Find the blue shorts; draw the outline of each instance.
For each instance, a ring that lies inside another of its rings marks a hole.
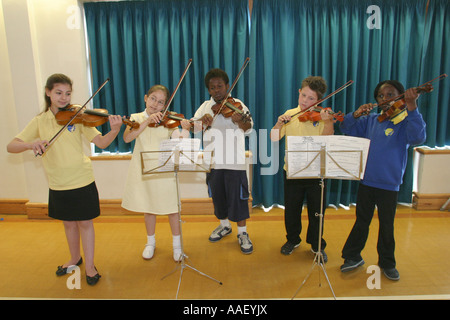
[[[207,174],[207,181],[209,194],[213,201],[214,207],[214,214],[219,219],[229,219],[230,221],[237,222],[245,220],[249,218],[249,210],[248,203],[249,195],[247,174],[245,170],[212,169],[210,173]]]

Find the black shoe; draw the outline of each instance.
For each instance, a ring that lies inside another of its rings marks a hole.
[[[344,262],[344,263],[340,268],[341,272],[348,272],[353,270],[360,266],[361,266],[365,263],[363,259],[362,259],[358,261],[346,259]]]
[[[57,268],[56,275],[58,276],[62,276],[67,274],[67,271],[70,266],[69,267],[65,267],[59,266]],[[83,261],[81,256],[79,260],[76,264],[76,266],[77,266],[81,265]]]
[[[98,272],[96,268],[94,267],[97,272],[97,274],[92,277],[91,277],[86,274],[86,280],[88,284],[89,285],[93,286],[93,285],[97,284],[97,283],[101,277],[101,276]]]
[[[293,250],[299,247],[300,243],[296,244],[290,243],[292,242],[287,241],[281,248],[281,253],[285,255],[289,255],[292,254]]]
[[[399,272],[398,272],[396,268],[391,268],[389,269],[383,269],[383,272],[386,277],[390,280],[394,281],[398,281],[400,278]]]

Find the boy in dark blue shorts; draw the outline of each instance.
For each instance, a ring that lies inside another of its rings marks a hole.
[[[196,112],[192,120],[201,120],[204,126],[211,127],[204,132],[203,141],[205,150],[214,150],[214,167],[207,177],[208,188],[213,200],[215,216],[220,220],[220,224],[211,234],[209,238],[210,242],[216,242],[232,232],[230,221],[236,222],[238,229],[238,239],[241,250],[245,255],[253,252],[253,245],[247,232],[246,221],[249,217],[248,201],[249,197],[245,158],[245,133],[250,131],[254,125],[251,117],[244,117],[236,112],[230,117],[225,117],[221,114],[214,115],[212,107],[220,103],[225,99],[229,88],[229,79],[226,73],[220,69],[212,69],[205,75],[205,83],[211,98],[203,103]],[[233,99],[241,105],[245,114],[249,109],[238,99]]]

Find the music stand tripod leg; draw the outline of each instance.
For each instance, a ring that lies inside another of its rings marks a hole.
[[[184,251],[184,243],[182,229],[182,224],[183,222],[181,218],[181,202],[179,188],[178,171],[178,167],[179,166],[175,165],[174,169],[176,184],[177,193],[178,207],[178,213],[180,229],[181,254],[181,258],[175,269],[168,274],[161,278],[161,281],[167,277],[172,274],[180,267],[181,267],[180,275],[178,285],[176,296],[176,299],[178,299],[178,296],[181,285],[182,275],[183,277],[183,272],[185,268],[189,268],[194,271],[198,272],[199,274],[204,276],[222,285],[223,283],[187,264],[185,261],[188,257]]]
[[[335,300],[336,298],[335,294],[330,282],[324,266],[324,260],[323,255],[321,249],[322,229],[323,217],[324,183],[324,179],[325,178],[321,177],[321,204],[320,213],[317,213],[314,215],[319,216],[319,223],[318,246],[318,250],[315,254],[314,260],[311,269],[294,295],[290,300],[293,300],[310,276],[316,265],[321,267],[329,286]],[[320,269],[319,272],[319,286],[321,286],[320,277]]]

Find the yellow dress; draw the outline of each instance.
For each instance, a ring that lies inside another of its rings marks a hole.
[[[135,140],[135,144],[128,172],[128,175],[122,201],[122,207],[130,211],[155,214],[160,215],[164,215],[178,212],[178,203],[176,185],[174,173],[162,173],[142,175],[141,157],[140,155],[141,151],[158,151],[162,140],[169,139],[174,129],[168,129],[162,126],[154,128],[148,126]],[[148,117],[146,111],[131,115],[131,120],[141,123]]]

